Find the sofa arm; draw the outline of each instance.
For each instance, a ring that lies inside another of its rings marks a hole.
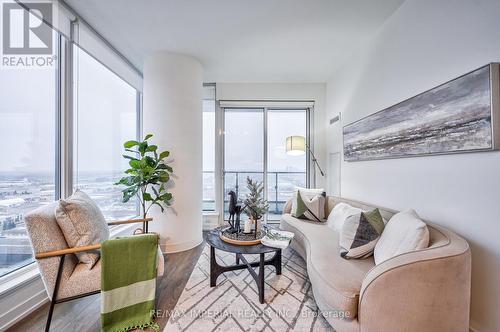
[[[450,232],[440,229],[443,235],[449,239],[446,243],[436,246],[432,246],[424,250],[403,254],[392,258],[377,265],[366,275],[361,288],[358,315],[361,331],[468,331],[469,325],[470,292],[471,278],[471,255],[469,247],[465,240]]]

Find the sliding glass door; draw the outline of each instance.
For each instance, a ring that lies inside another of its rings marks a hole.
[[[243,201],[247,193],[246,184],[247,177],[264,182],[265,188],[264,194],[270,205],[266,220],[270,222],[278,222],[287,199],[291,197],[296,186],[306,187],[308,183],[307,178],[307,156],[290,156],[286,154],[285,149],[286,137],[294,135],[308,136],[308,119],[309,111],[305,109],[234,108],[224,108],[224,166],[223,170],[224,194],[224,219],[227,220],[229,198],[228,193],[232,190],[237,194],[239,200]]]
[[[267,112],[267,198],[270,204],[269,211],[267,218],[270,222],[275,221],[279,221],[282,213],[284,204],[293,194],[294,188],[298,186],[303,187],[307,187],[307,159],[305,154],[300,156],[291,156],[286,154],[285,147],[285,141],[288,136],[297,135],[307,137],[307,110],[277,110],[269,109]]]
[[[225,134],[224,149],[224,216],[227,220],[227,213],[229,198],[228,193],[233,190],[241,201],[248,192],[246,186],[246,182],[247,176],[258,181],[263,181],[264,177],[264,109],[224,109],[224,130]]]

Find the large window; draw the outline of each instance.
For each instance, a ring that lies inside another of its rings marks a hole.
[[[290,156],[285,153],[285,142],[287,137],[293,135],[299,135],[307,137],[308,109],[285,109],[249,108],[224,108],[224,206],[225,216],[227,220],[228,196],[229,191],[234,190],[241,202],[247,193],[246,182],[247,177],[260,181],[264,181],[267,188],[264,194],[269,203],[269,212],[266,217],[267,221],[274,222],[280,219],[285,201],[291,197],[296,186],[307,187],[307,158],[305,154],[301,156]]]
[[[74,76],[75,80],[74,99],[74,135],[75,139],[74,146],[75,156],[74,185],[88,194],[97,202],[106,219],[123,219],[137,215],[137,204],[135,200],[131,200],[126,204],[122,203],[121,188],[113,184],[121,177],[128,165],[126,159],[122,158],[123,150],[123,142],[137,138],[137,91],[115,74],[80,48],[74,45]]]
[[[6,11],[5,7],[1,7],[4,18],[9,17],[8,33],[0,36],[0,46],[4,47],[0,67],[0,137],[2,156],[0,160],[0,278],[33,262],[32,251],[24,220],[26,213],[51,203],[63,196],[68,196],[75,187],[82,189],[95,199],[107,219],[121,219],[137,215],[138,207],[135,201],[125,204],[121,202],[121,188],[114,185],[127,165],[122,155],[124,141],[138,138],[140,111],[140,93],[142,78],[139,71],[106,43],[90,28],[76,19],[70,11],[58,11],[55,4],[52,12],[62,14],[50,26],[40,20],[38,11],[26,12],[22,4]],[[38,27],[38,34],[31,31],[32,26]],[[9,45],[10,53],[5,51],[5,45]],[[17,275],[12,274],[1,281],[6,280]]]
[[[214,174],[215,166],[215,124],[216,120],[215,111],[215,91],[214,86],[204,86],[203,113],[203,194],[203,211],[215,211],[215,172]]]
[[[56,199],[56,104],[56,82],[57,66],[44,66],[37,68],[0,68],[0,138],[2,154],[0,161],[0,277],[32,262],[31,246],[27,236],[24,221],[24,216],[27,212],[52,202]]]

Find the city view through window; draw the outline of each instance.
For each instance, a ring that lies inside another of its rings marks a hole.
[[[2,69],[0,77],[0,137],[4,157],[0,159],[0,277],[34,261],[24,222],[25,213],[56,201],[56,172],[59,166],[56,162],[56,139],[58,132],[56,124],[56,110],[57,66],[43,68],[17,69]],[[97,202],[107,220],[125,219],[138,215],[137,205],[134,200],[124,205],[121,201],[121,188],[114,185],[128,164],[122,159],[123,141],[137,138],[137,91],[104,66],[74,45],[74,86],[75,104],[73,179],[74,187],[83,190]]]

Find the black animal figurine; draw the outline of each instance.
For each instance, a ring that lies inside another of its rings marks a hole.
[[[231,190],[228,194],[230,197],[228,210],[229,214],[229,217],[228,222],[231,228],[233,233],[239,231],[239,225],[236,225],[235,216],[235,214],[238,212],[236,211],[242,209],[240,208],[242,207],[237,205],[237,199],[236,194],[235,192]]]

